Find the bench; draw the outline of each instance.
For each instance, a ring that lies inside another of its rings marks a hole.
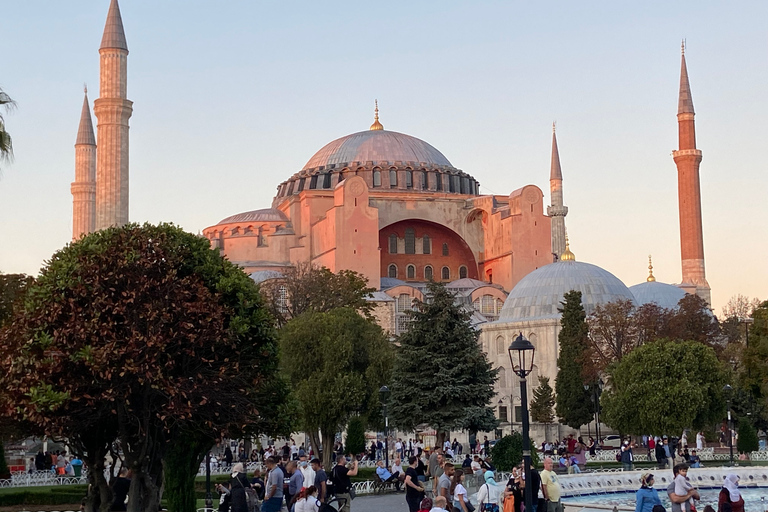
[[[378,494],[387,490],[396,490],[395,484],[395,480],[385,481],[381,480],[380,476],[374,471],[373,478],[374,476],[373,486],[373,490],[374,494]]]

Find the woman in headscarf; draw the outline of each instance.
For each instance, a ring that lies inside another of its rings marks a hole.
[[[636,494],[636,507],[635,512],[652,512],[656,505],[662,505],[656,489],[653,488],[654,478],[653,474],[647,473],[641,474],[641,487]]]
[[[429,512],[432,510],[433,506],[433,501],[430,497],[426,497],[422,499],[419,507],[418,512]]]
[[[247,501],[246,490],[250,485],[242,463],[236,463],[233,468],[230,481],[230,502],[231,512],[249,512]]]
[[[504,488],[497,483],[494,477],[494,473],[491,471],[486,471],[484,474],[485,483],[480,486],[477,494],[477,498],[479,506],[479,510],[491,512],[499,512],[500,508],[500,496],[504,489]]]
[[[732,473],[726,475],[723,486],[719,494],[718,503],[718,512],[723,512],[723,505],[727,503],[730,504],[732,512],[744,512],[744,500],[738,488],[739,476]]]

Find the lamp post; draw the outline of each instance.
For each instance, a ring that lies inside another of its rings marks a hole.
[[[206,455],[206,485],[205,506],[207,510],[212,510],[213,506],[213,503],[211,491],[210,466],[210,451],[208,451]]]
[[[730,385],[726,384],[723,389],[724,393],[726,394],[728,422],[728,443],[730,450],[730,465],[734,467],[733,441],[733,437],[731,407],[731,400],[732,388]]]
[[[513,372],[520,377],[521,398],[522,412],[522,441],[524,474],[526,482],[524,490],[524,495],[525,511],[533,510],[533,502],[532,489],[530,484],[531,480],[531,452],[529,430],[529,421],[527,397],[527,384],[526,377],[532,372],[535,348],[531,342],[523,336],[522,331],[517,338],[509,345],[508,352]]]
[[[385,425],[384,431],[385,437],[385,465],[388,469],[389,466],[388,461],[388,424],[387,405],[388,399],[390,392],[389,388],[384,384],[379,391],[380,396],[380,400],[382,404],[383,414]]]

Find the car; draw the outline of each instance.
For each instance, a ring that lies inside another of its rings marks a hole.
[[[603,449],[616,449],[620,448],[622,441],[620,435],[609,435],[604,437],[601,445]]]

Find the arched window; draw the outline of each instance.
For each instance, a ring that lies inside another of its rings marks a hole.
[[[396,254],[397,252],[397,234],[393,233],[389,235],[389,253],[392,254]]]
[[[300,178],[298,184],[298,192],[299,192],[303,191],[305,184],[305,178]]]
[[[506,368],[502,366],[502,367],[499,368],[498,375],[498,382],[499,388],[504,389],[506,389],[508,385]]]
[[[462,265],[459,269],[459,278],[462,279],[467,278],[467,267]]]
[[[397,266],[394,264],[390,264],[388,267],[388,277],[391,278],[396,279],[397,277]]]
[[[413,171],[407,169],[406,174],[406,188],[413,188]]]
[[[390,188],[396,188],[397,186],[397,171],[391,168],[390,173]]]
[[[344,178],[344,172],[342,171],[341,170],[338,174],[337,184],[343,182]]]
[[[442,280],[450,280],[450,271],[449,267],[445,266],[446,267],[442,267],[441,274],[442,272]]]
[[[373,172],[373,187],[377,187],[375,188],[381,187],[381,174],[380,170],[376,169]]]
[[[422,187],[423,190],[428,190],[428,175],[426,171],[422,169],[421,173]]]
[[[331,174],[332,173],[328,172],[323,175],[323,189],[327,189],[331,188]]]
[[[405,228],[405,254],[415,254],[415,230],[412,228]]]
[[[317,187],[318,175],[316,174],[312,176],[310,180],[310,184],[309,188],[312,189],[316,189]]]
[[[431,254],[431,240],[429,236],[425,234],[423,237],[423,254]]]
[[[431,265],[427,265],[424,269],[424,276],[425,280],[433,280],[433,269]]]
[[[507,349],[504,337],[500,335],[501,336],[497,336],[496,340],[496,350],[497,354],[502,355],[506,353]]]
[[[443,243],[442,248],[442,255],[444,256],[448,256],[449,254],[449,250],[448,245],[447,243]]]
[[[415,279],[416,269],[414,265],[408,265],[406,269],[406,278],[409,279]]]
[[[435,173],[434,175],[435,177],[436,191],[442,191],[443,189],[442,175],[439,173]]]
[[[396,300],[396,315],[395,334],[399,335],[407,330],[410,320],[407,311],[412,310],[412,298],[407,294],[400,294]]]

